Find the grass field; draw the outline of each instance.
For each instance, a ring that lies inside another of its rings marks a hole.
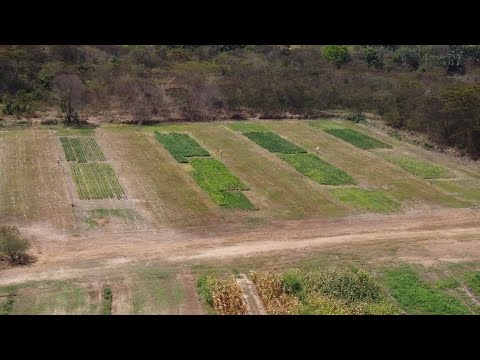
[[[192,158],[189,161],[193,168],[192,176],[197,182],[212,198],[220,206],[230,209],[235,209],[252,210],[256,208],[241,191],[249,189],[220,162],[213,158]]]
[[[79,198],[83,200],[98,199],[104,199],[111,198],[122,199],[126,197],[125,192],[118,180],[112,168],[109,164],[101,163],[89,163],[87,164],[71,164],[71,170]]]
[[[386,270],[384,274],[383,280],[392,295],[403,309],[410,314],[449,314],[454,315],[471,314],[471,311],[466,307],[455,297],[444,291],[435,289],[430,285],[420,279],[417,273],[411,267],[400,267]]]
[[[399,166],[403,169],[415,175],[425,179],[429,179],[446,178],[453,177],[452,173],[442,166],[423,160],[416,159],[408,156],[398,156],[385,153],[382,155],[384,159],[390,162]]]
[[[88,161],[106,161],[106,159],[97,143],[94,138],[88,137],[60,137],[61,142],[66,156],[67,161],[77,161],[80,163],[85,163]]]
[[[271,152],[275,153],[290,154],[302,153],[306,153],[306,151],[298,146],[293,144],[272,132],[244,132],[243,135],[244,135],[259,145],[263,147]]]
[[[320,159],[319,157],[312,154],[278,154],[279,157],[287,162],[304,175],[323,185],[343,185],[354,184],[353,178],[343,171]]]
[[[205,150],[193,139],[187,134],[179,133],[164,133],[156,132],[155,135],[156,139],[165,147],[178,162],[183,163],[188,162],[188,157],[199,156],[209,156],[209,153]]]
[[[238,122],[226,125],[230,128],[235,131],[242,132],[267,132],[270,130],[261,124],[252,122],[246,122],[242,121],[244,122]]]
[[[122,220],[128,224],[133,224],[141,219],[138,213],[132,209],[95,209],[87,211],[85,222],[89,225],[90,228],[95,228],[105,226],[107,221],[113,218]]]
[[[353,188],[347,188],[343,189],[333,189],[332,191],[335,197],[359,210],[363,211],[383,213],[391,213],[399,210],[400,205],[394,201],[389,199],[382,191]]]
[[[367,135],[352,129],[347,128],[341,129],[337,129],[326,129],[325,131],[330,134],[360,148],[365,150],[369,149],[380,148],[391,148],[391,146]]]

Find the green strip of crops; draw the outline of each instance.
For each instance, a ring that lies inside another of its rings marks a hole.
[[[219,161],[213,158],[193,158],[189,161],[193,168],[192,176],[196,181],[212,198],[220,206],[231,209],[253,210],[256,208],[241,191],[248,190],[248,187],[245,185],[236,177]]]
[[[289,142],[278,135],[272,132],[258,132],[244,132],[243,134],[250,139],[259,145],[263,147],[271,152],[276,153],[290,154],[301,153],[306,153],[306,151],[300,147]]]
[[[391,146],[380,141],[367,135],[352,129],[327,129],[323,131],[352,144],[364,150],[378,148],[392,148]]]
[[[345,172],[322,160],[313,154],[276,154],[281,158],[287,162],[300,172],[320,184],[327,185],[341,185],[354,184],[353,178]]]
[[[386,196],[383,192],[379,191],[355,188],[345,188],[341,189],[334,189],[332,192],[336,198],[346,203],[351,205],[358,210],[382,213],[389,213],[397,211],[400,207],[400,205]]]
[[[112,168],[109,164],[101,163],[87,163],[85,164],[71,164],[72,173],[78,194],[79,198],[84,200],[95,199],[100,199],[115,198],[120,199],[125,198],[125,192],[123,188],[120,184]]]
[[[181,163],[188,163],[188,157],[199,156],[209,156],[210,154],[204,149],[192,138],[188,134],[178,133],[165,133],[155,132],[155,136],[158,141],[167,149],[176,160]]]
[[[425,179],[429,179],[446,178],[453,177],[451,173],[445,168],[441,166],[427,161],[415,159],[410,157],[404,156],[394,157],[386,155],[383,155],[384,159],[399,166],[406,171]]]

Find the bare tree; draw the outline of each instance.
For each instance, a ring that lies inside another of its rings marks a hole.
[[[85,92],[85,87],[81,79],[76,74],[60,73],[54,77],[54,88],[59,104],[61,110],[64,115],[65,124],[78,123],[79,120],[77,111],[82,104],[83,96]]]

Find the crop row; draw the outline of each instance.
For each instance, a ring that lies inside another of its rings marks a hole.
[[[261,132],[255,131],[253,132],[243,132],[243,136],[244,135],[259,145],[263,147],[271,152],[276,153],[290,154],[301,153],[306,153],[306,151],[300,147],[289,142],[278,135],[272,132]]]
[[[213,158],[194,158],[189,161],[193,168],[192,176],[196,181],[212,198],[220,206],[231,209],[255,210],[255,207],[241,191],[249,189],[220,162]]]
[[[100,148],[94,139],[90,137],[61,137],[60,140],[64,149],[67,161],[77,161],[80,163],[85,163],[88,161],[106,161],[105,157]]]
[[[327,185],[341,185],[354,184],[354,181],[352,177],[344,171],[335,167],[327,162],[312,154],[276,154],[281,158],[290,164],[298,171],[320,184]]]
[[[121,199],[126,197],[124,190],[120,184],[112,168],[109,164],[101,163],[88,163],[86,164],[71,164],[71,169],[79,198],[84,200],[114,198]]]
[[[439,165],[429,162],[412,158],[405,156],[398,156],[400,157],[386,155],[383,155],[384,159],[390,162],[399,166],[406,171],[411,173],[422,178],[427,179],[448,178],[453,176],[447,169]]]
[[[183,163],[188,163],[188,157],[199,156],[209,156],[210,154],[204,149],[192,138],[188,134],[178,133],[164,133],[156,132],[155,135],[156,139],[165,147],[178,162]]]
[[[352,129],[327,129],[324,131],[351,144],[362,149],[366,150],[376,148],[392,148],[391,146],[367,135]]]

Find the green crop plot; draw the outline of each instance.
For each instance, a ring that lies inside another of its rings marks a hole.
[[[85,163],[88,161],[104,161],[106,160],[100,148],[96,142],[94,138],[88,137],[61,137],[60,140],[64,149],[67,161],[77,161],[80,163]]]
[[[405,156],[394,156],[383,154],[383,158],[388,161],[399,166],[406,171],[411,173],[422,178],[426,179],[449,178],[454,176],[447,169],[442,166],[426,161],[420,160]]]
[[[352,129],[327,129],[323,131],[352,144],[364,150],[368,149],[379,148],[392,148],[391,146],[371,137],[367,135]]]
[[[188,157],[199,156],[209,156],[209,152],[204,149],[192,138],[188,134],[178,133],[165,133],[155,132],[155,136],[158,141],[167,149],[176,160],[181,163],[188,163]]]
[[[337,189],[331,190],[336,198],[351,205],[359,210],[382,213],[388,213],[393,212],[399,209],[400,205],[394,201],[388,198],[385,194],[380,191],[355,188],[346,188],[342,189]]]
[[[243,134],[250,139],[259,145],[263,147],[273,153],[293,154],[298,153],[305,153],[307,151],[298,146],[293,144],[272,132],[244,132]]]
[[[321,184],[326,185],[341,185],[354,184],[353,178],[345,172],[322,160],[313,154],[276,154],[281,158],[287,162],[304,175]]]
[[[384,282],[391,294],[406,311],[411,314],[436,314],[440,315],[469,314],[468,309],[456,298],[445,291],[437,290],[419,278],[418,274],[411,267],[401,267],[387,270],[384,275]]]
[[[71,168],[75,184],[79,198],[84,200],[95,199],[101,199],[114,198],[119,199],[126,198],[124,190],[120,184],[112,168],[109,164],[101,163],[89,163],[85,164],[71,164]]]
[[[228,125],[229,128],[235,131],[244,132],[268,132],[267,128],[261,124],[257,123],[245,122],[236,122],[238,123],[233,123]]]
[[[220,162],[213,158],[194,158],[189,161],[194,170],[192,176],[196,181],[212,198],[220,206],[231,209],[255,210],[255,207],[241,191],[249,189]]]

